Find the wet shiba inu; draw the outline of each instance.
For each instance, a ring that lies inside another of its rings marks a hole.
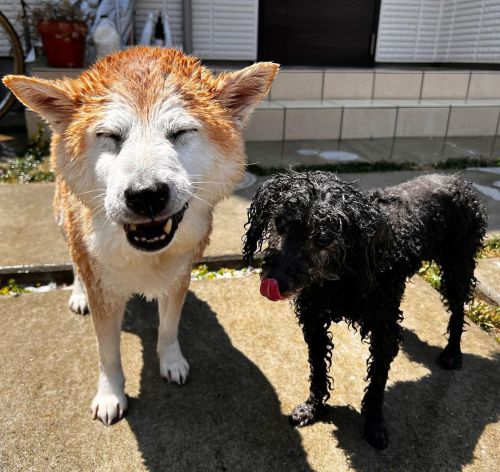
[[[97,337],[100,365],[97,392],[91,404],[93,416],[107,425],[121,418],[127,406],[120,355],[120,333],[125,304],[132,294],[139,293],[150,299],[158,299],[160,321],[157,349],[162,377],[181,385],[188,377],[189,366],[181,351],[177,337],[179,320],[189,283],[192,264],[202,253],[209,240],[212,224],[213,206],[231,193],[244,172],[245,158],[242,130],[255,106],[266,95],[278,69],[274,63],[258,63],[236,72],[215,75],[196,59],[173,49],[138,47],[113,54],[100,60],[77,78],[51,81],[21,76],[7,76],[3,81],[24,104],[45,118],[52,128],[51,156],[56,178],[55,210],[67,240],[74,265],[75,279],[69,307],[78,314],[90,310]]]

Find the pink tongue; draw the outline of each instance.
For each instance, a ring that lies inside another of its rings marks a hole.
[[[267,298],[272,301],[276,301],[285,299],[287,297],[284,297],[280,294],[277,280],[273,279],[265,278],[261,282],[260,291],[261,295],[265,296]]]

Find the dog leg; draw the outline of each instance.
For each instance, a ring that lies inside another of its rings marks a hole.
[[[310,394],[308,399],[304,402],[295,407],[290,417],[290,422],[295,426],[304,426],[313,423],[317,418],[325,401],[329,398],[329,388],[331,388],[331,380],[328,376],[328,372],[331,362],[331,356],[333,345],[328,329],[330,325],[330,321],[317,313],[305,309],[304,303],[301,307],[299,300],[298,304],[299,310],[298,309],[299,322],[302,327],[304,338],[307,344],[308,348],[310,371]]]
[[[462,355],[460,347],[464,321],[464,305],[472,299],[473,288],[475,280],[473,274],[475,265],[474,256],[476,249],[475,247],[473,251],[458,250],[456,254],[461,254],[461,258],[453,260],[441,262],[442,278],[440,290],[443,296],[447,306],[451,312],[448,328],[449,337],[447,345],[438,357],[437,361],[440,366],[447,370],[460,368],[462,364]],[[467,257],[466,252],[472,252],[471,256]]]
[[[180,385],[184,384],[188,378],[189,370],[189,364],[182,354],[178,340],[178,328],[181,315],[182,309],[189,284],[189,272],[183,279],[181,283],[169,289],[169,294],[159,298],[159,319],[160,319],[158,336],[157,351],[159,359],[161,376],[165,378],[170,382],[174,382]]]
[[[85,288],[81,279],[75,268],[74,270],[75,275],[74,278],[73,289],[70,297],[68,303],[70,310],[77,314],[85,314],[89,312],[86,293]]]
[[[374,447],[378,449],[385,449],[388,445],[389,441],[382,412],[385,388],[391,363],[398,353],[401,334],[401,326],[395,321],[385,323],[384,326],[378,326],[372,330],[371,336],[370,351],[371,355],[368,364],[368,378],[370,382],[365,391],[365,395],[362,402],[362,412],[365,418],[365,422],[364,435],[368,442]],[[396,319],[401,318],[401,312],[398,314]]]
[[[89,297],[90,309],[97,339],[100,369],[97,393],[92,401],[91,408],[94,419],[98,418],[106,425],[111,425],[113,421],[121,419],[127,407],[127,399],[124,392],[125,379],[122,367],[120,353],[120,342],[121,328],[126,299],[111,301],[107,298],[105,306],[92,293]]]

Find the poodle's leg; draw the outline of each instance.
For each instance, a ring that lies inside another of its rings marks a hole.
[[[471,300],[475,283],[474,273],[475,263],[473,252],[467,255],[462,252],[456,252],[456,258],[439,261],[441,267],[442,273],[441,285],[440,290],[447,306],[451,313],[448,326],[449,339],[447,345],[438,357],[438,363],[445,369],[453,369],[460,368],[462,364],[462,355],[460,346],[463,329],[464,319],[464,305]]]
[[[388,445],[388,435],[385,427],[382,409],[383,408],[384,392],[391,363],[398,353],[401,334],[401,329],[397,320],[401,319],[401,313],[398,309],[398,314],[393,319],[373,328],[371,333],[370,354],[367,379],[369,380],[362,403],[362,412],[365,418],[365,426],[364,433],[367,440],[372,446],[378,449],[385,449]]]
[[[328,371],[331,363],[331,356],[333,345],[328,329],[330,325],[330,320],[326,318],[320,313],[310,311],[299,310],[298,316],[308,348],[310,371],[310,391],[309,398],[304,402],[298,405],[293,411],[290,418],[291,423],[295,426],[304,426],[314,422],[323,404],[329,397],[329,388],[331,388],[331,379],[328,375]]]

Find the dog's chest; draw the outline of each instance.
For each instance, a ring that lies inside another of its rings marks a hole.
[[[175,246],[170,248],[166,252],[155,254],[144,253],[132,248],[119,231],[112,229],[93,234],[94,238],[89,242],[92,249],[92,253],[99,267],[101,283],[109,290],[115,293],[128,296],[134,293],[142,294],[148,298],[156,298],[168,292],[170,288],[176,285],[180,277],[184,276],[189,271],[192,261],[192,250],[178,250]]]
[[[150,299],[157,298],[169,292],[172,287],[176,286],[180,279],[188,270],[191,264],[191,258],[189,256],[178,257],[174,256],[167,259],[162,259],[151,257],[143,257],[139,260],[118,261],[114,264],[108,264],[102,268],[102,284],[109,285],[109,289],[121,294],[128,295],[135,293],[141,294]]]

